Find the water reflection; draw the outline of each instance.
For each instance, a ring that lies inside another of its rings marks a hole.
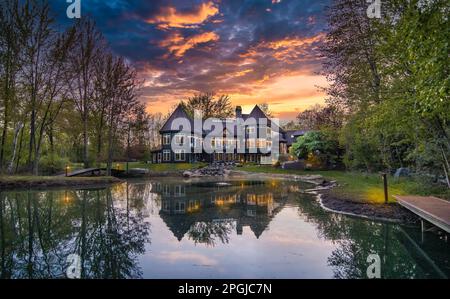
[[[144,253],[144,244],[149,241],[149,226],[144,217],[135,206],[143,203],[135,200],[130,205],[130,199],[127,195],[123,199],[119,199],[113,194],[119,194],[121,190],[113,189],[97,190],[65,191],[47,192],[12,192],[0,194],[0,218],[1,278],[50,278],[65,277],[65,271],[67,267],[67,256],[71,254],[78,254],[81,258],[81,278],[133,278],[141,276],[140,265],[137,264],[137,256]]]
[[[150,278],[154,277],[203,278],[211,277],[238,278],[365,278],[368,265],[367,258],[371,253],[380,255],[382,278],[447,278],[450,272],[449,244],[430,232],[424,240],[418,227],[407,227],[352,218],[324,211],[312,197],[301,192],[309,186],[285,181],[194,181],[184,182],[164,180],[130,182],[103,189],[28,192],[0,192],[0,278],[63,278],[67,267],[67,256],[74,253],[81,257],[82,278]]]
[[[162,205],[160,216],[180,242],[185,236],[197,243],[203,243],[213,247],[217,241],[229,243],[229,235],[233,232],[241,236],[244,227],[249,227],[256,237],[259,238],[275,215],[280,211],[287,201],[287,191],[281,182],[272,182],[271,190],[267,190],[265,184],[254,182],[250,184],[242,182],[232,182],[224,186],[213,183],[187,186],[176,184],[166,184],[156,183],[152,191],[160,196]]]

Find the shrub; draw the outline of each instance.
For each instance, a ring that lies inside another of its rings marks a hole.
[[[68,166],[69,162],[70,161],[66,158],[61,157],[57,155],[53,155],[49,154],[50,155],[46,155],[42,156],[39,162],[39,168],[42,173],[49,174],[53,174],[60,171],[64,170],[67,164]]]

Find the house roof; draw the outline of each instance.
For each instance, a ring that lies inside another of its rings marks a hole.
[[[166,132],[170,132],[181,131],[179,130],[173,130],[172,123],[175,119],[180,118],[185,118],[189,120],[192,129],[193,131],[194,125],[194,121],[185,110],[184,106],[180,104],[174,111],[166,121],[160,131],[160,133]],[[254,118],[256,120],[263,118],[268,119],[267,124],[273,128],[271,129],[277,128],[280,133],[280,142],[286,142],[284,136],[285,131],[268,117],[257,104],[252,111],[248,114],[242,114],[242,119],[245,121],[250,118]],[[229,119],[225,119],[217,120],[216,122],[221,124],[223,128],[227,128],[229,132],[236,136],[237,136],[237,124],[238,122],[236,118],[231,118]],[[203,130],[203,134],[209,134],[215,130],[215,124],[213,123],[210,130]],[[218,134],[222,135],[222,132]]]
[[[160,131],[161,132],[179,131],[179,129],[175,131],[172,127],[172,122],[177,119],[180,118],[184,118],[189,120],[192,129],[193,127],[193,119],[189,116],[184,107],[180,103],[174,111],[166,121],[162,127]]]
[[[307,130],[290,130],[286,131],[286,140],[288,145],[292,145],[296,140],[299,137],[304,135],[309,131]]]

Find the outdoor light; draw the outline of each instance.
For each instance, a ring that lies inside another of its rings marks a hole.
[[[65,176],[67,177],[68,176],[68,172],[70,168],[67,164],[66,166],[65,169]]]

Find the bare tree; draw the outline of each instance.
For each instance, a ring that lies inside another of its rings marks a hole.
[[[0,89],[0,110],[3,110],[3,115],[0,146],[0,171],[1,171],[4,163],[5,155],[5,149],[8,129],[15,100],[15,84],[20,65],[20,55],[21,49],[19,41],[17,38],[18,32],[16,19],[19,15],[18,7],[16,1],[12,0],[5,0],[0,5]]]
[[[107,165],[107,174],[111,175],[113,156],[115,146],[114,141],[118,134],[119,129],[126,123],[126,116],[135,108],[138,103],[136,97],[139,84],[136,78],[136,73],[130,66],[126,64],[122,58],[116,58],[110,53],[103,56],[104,70],[102,78],[103,82],[97,83],[97,86],[101,86],[101,92],[104,94],[100,97],[107,99],[106,105],[106,118],[108,126],[108,137],[107,146],[108,150]]]
[[[94,23],[90,20],[82,19],[75,25],[77,42],[75,46],[70,53],[70,68],[75,77],[74,79],[70,78],[66,81],[70,82],[70,96],[74,103],[83,124],[83,159],[85,168],[89,167],[88,146],[89,141],[88,130],[89,119],[96,86],[96,82],[95,78],[96,72],[96,62],[99,61],[105,52],[105,43],[103,37],[97,30]]]
[[[226,95],[222,95],[218,97],[213,93],[206,93],[202,94],[198,94],[188,99],[188,101],[184,104],[187,110],[192,116],[195,110],[202,110],[204,118],[208,118],[212,117],[219,118],[224,118],[232,116],[235,110],[232,107],[230,98]]]

